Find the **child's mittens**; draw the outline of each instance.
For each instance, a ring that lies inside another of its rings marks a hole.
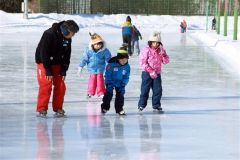
[[[156,79],[157,77],[157,75],[155,71],[154,71],[150,73],[150,77],[153,79]]]
[[[78,72],[77,73],[80,78],[82,74],[83,67],[78,67]]]

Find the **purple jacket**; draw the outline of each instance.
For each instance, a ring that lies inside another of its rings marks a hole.
[[[161,44],[160,47],[156,49],[151,48],[148,46],[144,47],[141,52],[139,61],[141,66],[142,70],[147,72],[150,73],[154,72],[154,71],[158,74],[162,73],[161,72],[161,65],[169,63],[169,57],[166,53],[165,49],[164,49]]]

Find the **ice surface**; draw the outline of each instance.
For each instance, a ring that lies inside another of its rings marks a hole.
[[[240,80],[229,73],[217,62],[210,49],[189,34],[162,33],[163,43],[170,57],[170,64],[164,66],[162,75],[163,93],[162,106],[166,114],[160,115],[152,112],[150,98],[147,107],[141,115],[137,111],[137,104],[140,92],[141,74],[137,55],[133,55],[129,61],[132,70],[130,81],[126,89],[125,108],[127,116],[122,118],[115,114],[114,107],[104,116],[100,115],[100,101],[97,97],[91,102],[86,101],[86,93],[88,73],[84,70],[84,76],[80,78],[76,74],[79,61],[83,51],[88,44],[88,29],[84,28],[74,37],[73,42],[71,63],[66,80],[67,89],[64,105],[68,118],[58,119],[53,118],[51,103],[49,104],[48,119],[42,119],[36,118],[35,106],[38,89],[36,77],[36,66],[34,60],[35,49],[45,27],[38,27],[36,31],[12,33],[0,33],[1,40],[0,47],[0,144],[0,159],[4,160],[37,159],[95,159],[110,160],[121,159],[128,160],[140,159],[157,160],[162,159],[166,160],[181,159],[236,160],[240,159]],[[121,29],[103,26],[96,28],[106,41],[111,52],[114,56],[121,43]],[[140,43],[141,48],[146,44],[150,29],[142,29],[143,39]]]

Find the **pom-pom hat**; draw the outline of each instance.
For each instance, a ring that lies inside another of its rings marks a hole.
[[[154,31],[149,37],[149,41],[154,42],[161,42],[161,32]]]
[[[91,38],[91,42],[90,40],[91,45],[98,44],[96,43],[103,42],[103,40],[100,35],[99,35],[96,33],[89,33],[89,34]]]
[[[117,51],[117,59],[121,59],[126,58],[128,59],[129,58],[128,53],[126,46],[124,46],[120,47]]]

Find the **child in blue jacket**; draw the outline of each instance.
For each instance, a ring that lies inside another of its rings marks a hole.
[[[127,16],[126,20],[122,25],[122,33],[123,43],[127,44],[128,48],[128,53],[131,57],[132,54],[131,47],[132,49],[131,45],[133,30],[133,29],[130,16]]]
[[[90,98],[95,95],[96,89],[97,91],[97,95],[102,98],[106,90],[105,88],[103,74],[105,70],[106,64],[109,60],[111,58],[111,54],[109,50],[106,47],[106,45],[104,41],[101,37],[101,36],[96,33],[91,34],[90,32],[91,40],[89,46],[85,51],[82,58],[81,58],[78,71],[79,75],[81,75],[81,71],[86,64],[88,66],[88,70],[90,74],[89,80],[88,82],[87,97]]]
[[[105,114],[110,108],[110,103],[112,99],[113,95],[113,92],[114,88],[116,92],[115,105],[115,109],[117,114],[122,115],[126,115],[125,111],[123,110],[124,102],[125,87],[127,84],[129,80],[130,70],[130,64],[129,66],[128,61],[129,55],[128,57],[128,52],[125,45],[125,47],[120,47],[120,48],[117,52],[117,56],[114,57],[110,59],[106,68],[105,77],[106,92],[104,95],[103,99],[103,103],[101,104],[101,108],[102,114]]]

